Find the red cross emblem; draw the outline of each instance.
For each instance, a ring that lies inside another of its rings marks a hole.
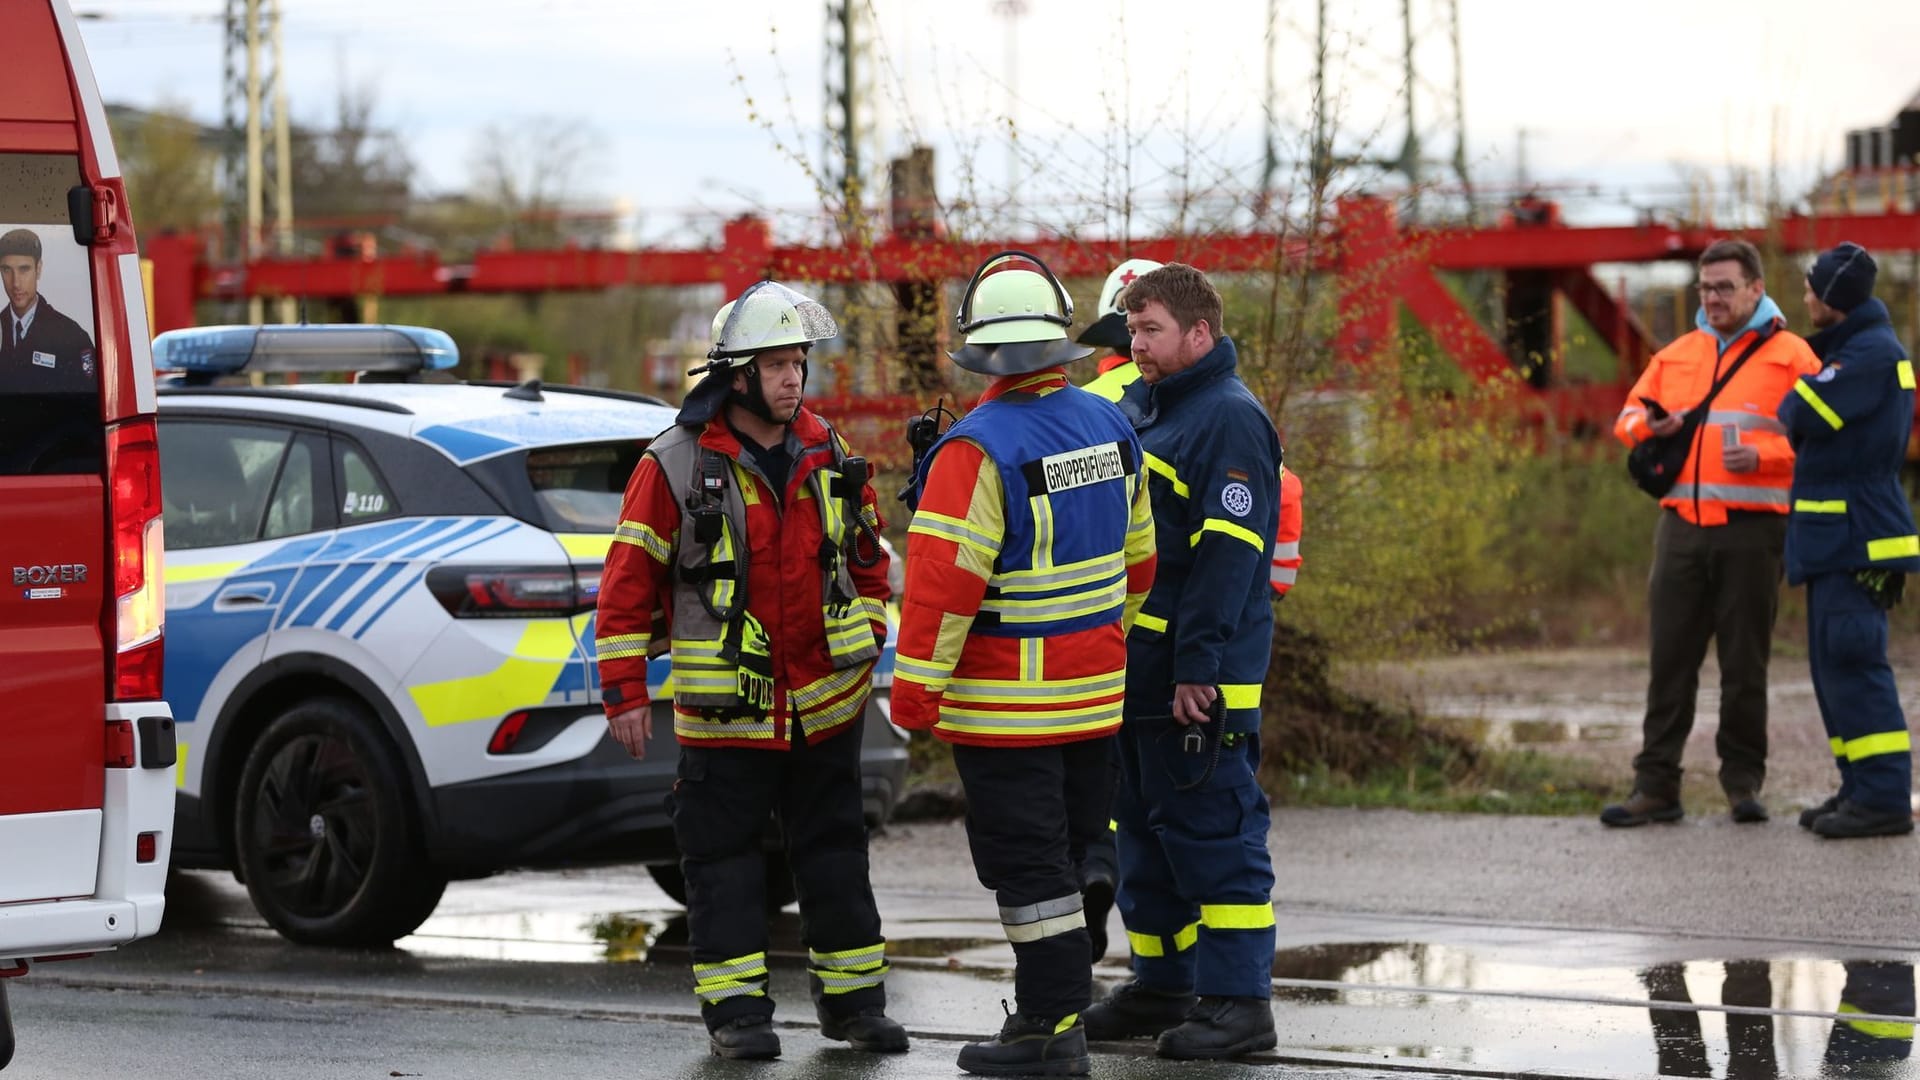
[[[1137,276],[1133,270],[1129,269],[1122,275],[1121,280],[1122,285],[1130,285]]]

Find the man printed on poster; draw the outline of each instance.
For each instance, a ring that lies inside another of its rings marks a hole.
[[[92,393],[97,385],[94,342],[80,323],[54,308],[39,291],[43,266],[41,237],[31,228],[15,228],[0,235],[0,285],[4,286],[8,303],[0,319],[0,393]]]

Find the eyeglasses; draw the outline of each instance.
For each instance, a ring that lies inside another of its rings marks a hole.
[[[1694,291],[1703,296],[1710,294],[1717,296],[1723,299],[1729,298],[1746,286],[1749,282],[1699,282],[1694,285]]]

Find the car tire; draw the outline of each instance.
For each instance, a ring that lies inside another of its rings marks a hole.
[[[775,851],[765,853],[766,881],[766,909],[769,914],[775,913],[796,900],[797,895],[788,861],[784,853]],[[646,870],[657,886],[673,900],[683,906],[687,906],[687,891],[686,880],[680,864],[676,862],[646,864]]]
[[[249,750],[236,797],[234,835],[240,874],[257,909],[273,928],[295,943],[335,946],[384,946],[413,932],[434,911],[448,878],[428,864],[422,851],[405,774],[383,732],[360,705],[338,698],[315,698],[292,706],[272,721]]]

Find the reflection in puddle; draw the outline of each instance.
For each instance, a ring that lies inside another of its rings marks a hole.
[[[646,912],[616,912],[596,915],[524,912],[434,915],[413,934],[395,943],[397,948],[424,955],[492,960],[589,963],[645,961],[654,949],[686,944],[684,913]]]

